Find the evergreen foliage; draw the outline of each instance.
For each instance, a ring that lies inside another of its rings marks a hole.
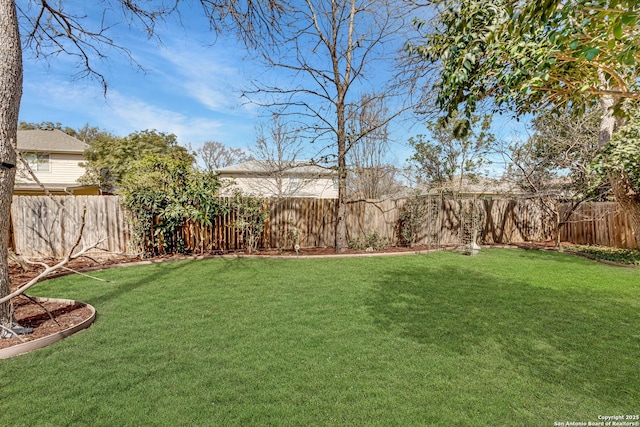
[[[134,161],[148,155],[155,156],[168,156],[178,161],[193,163],[194,157],[183,147],[178,145],[177,137],[173,134],[169,134],[155,130],[135,131],[126,137],[117,137],[108,133],[99,134],[90,144],[90,148],[85,153],[87,171],[82,178],[82,183],[99,185],[104,193],[115,193],[118,187],[128,174],[132,172]]]
[[[601,96],[638,97],[640,39],[639,35],[637,2],[632,0],[574,0],[563,2],[556,0],[541,2],[530,0],[519,2],[508,0],[441,0],[434,2],[438,8],[436,20],[431,26],[425,21],[417,21],[416,26],[426,32],[423,43],[410,44],[407,49],[428,61],[441,64],[441,74],[435,86],[438,105],[450,116],[457,111],[464,111],[467,118],[475,111],[478,103],[484,99],[492,99],[498,107],[513,108],[518,114],[534,112],[540,107],[570,105],[580,109],[595,104]]]
[[[640,194],[640,105],[632,105],[627,108],[627,119],[625,125],[616,132],[608,143],[594,160],[594,167],[604,181],[608,175],[615,174],[619,174],[625,177],[630,191],[636,194]]]
[[[181,232],[188,226],[205,227],[213,224],[217,216],[227,209],[218,197],[219,180],[213,174],[196,170],[187,158],[177,158],[164,154],[154,156],[148,155],[131,163],[129,173],[125,177],[119,192],[124,198],[124,205],[132,215],[131,220],[134,245],[145,255],[184,252],[184,236]]]

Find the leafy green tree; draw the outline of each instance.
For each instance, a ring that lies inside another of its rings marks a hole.
[[[45,121],[38,123],[34,123],[22,121],[18,124],[18,130],[42,130],[55,129],[60,130],[68,135],[76,137],[77,135],[76,130],[69,127],[64,126],[59,122],[54,123]]]
[[[92,145],[96,141],[100,139],[115,138],[115,136],[110,132],[88,124],[85,124],[83,127],[75,130],[74,133],[69,133],[74,137],[90,145]]]
[[[117,137],[108,133],[98,134],[85,152],[86,164],[85,162],[86,172],[80,181],[87,184],[99,184],[103,192],[114,193],[123,180],[132,170],[133,162],[146,156],[159,156],[166,155],[177,160],[193,163],[194,159],[187,149],[178,145],[177,137],[173,134],[169,134],[152,130],[145,130],[132,133],[126,137]]]
[[[218,195],[219,181],[213,173],[200,171],[195,168],[191,159],[176,157],[169,154],[149,154],[131,162],[128,174],[122,180],[119,192],[123,197],[125,206],[132,215],[132,226],[134,243],[144,255],[152,255],[164,253],[185,252],[185,245],[183,230],[189,225],[200,228],[212,225],[217,217],[224,208],[220,203]]]
[[[38,123],[34,123],[21,121],[18,126],[18,130],[36,130],[57,129],[86,143],[91,144],[97,139],[110,137],[115,139],[116,137],[109,132],[88,124],[85,124],[82,128],[76,129],[63,125],[59,122],[56,123],[45,121]]]
[[[567,105],[581,107],[597,104],[602,96],[615,96],[617,101],[623,98],[640,98],[638,90],[638,53],[640,49],[637,2],[632,0],[573,0],[565,2],[559,8],[560,0],[541,2],[532,0],[517,2],[510,0],[443,0],[433,2],[438,10],[436,23],[431,28],[425,20],[416,25],[430,32],[424,35],[423,44],[412,44],[408,48],[428,61],[441,63],[440,79],[435,84],[438,105],[449,115],[462,109],[468,118],[482,99],[492,98],[499,107],[515,108],[518,113],[529,113],[541,107]]]
[[[433,2],[437,9],[436,20],[430,25],[425,21],[418,22],[418,26],[427,31],[421,44],[411,44],[408,49],[429,62],[441,64],[440,75],[433,88],[437,94],[437,104],[449,117],[461,110],[468,119],[482,100],[492,100],[497,109],[513,109],[518,114],[538,112],[542,109],[569,106],[579,111],[598,104],[602,110],[598,147],[603,148],[624,122],[621,106],[624,99],[640,99],[640,28],[638,24],[638,3],[634,0],[551,0],[543,2],[532,0],[517,1],[509,0],[442,0]],[[637,189],[629,191],[632,185],[625,174],[609,175],[617,201],[629,215],[640,245],[640,194]],[[463,133],[468,130],[469,122],[462,122],[457,131]]]
[[[460,185],[465,177],[473,178],[479,173],[482,166],[489,163],[488,156],[496,141],[490,130],[492,118],[487,115],[482,116],[472,115],[468,132],[464,134],[457,134],[455,130],[459,127],[460,120],[455,114],[453,119],[447,121],[443,120],[438,120],[427,123],[427,128],[431,133],[431,140],[420,134],[415,138],[410,138],[409,142],[414,150],[413,156],[409,158],[409,162],[413,165],[420,180],[432,184],[440,184],[446,182],[453,182],[455,176],[459,179]]]

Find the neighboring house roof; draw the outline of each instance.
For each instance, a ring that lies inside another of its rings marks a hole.
[[[454,176],[452,180],[431,186],[428,192],[429,194],[452,193],[458,193],[462,195],[473,196],[487,196],[500,195],[507,196],[522,195],[525,193],[512,182],[505,180],[483,177],[473,177],[463,176],[461,181],[459,174],[458,176]]]
[[[41,185],[52,194],[99,195],[100,191],[99,187],[94,185],[84,185],[78,184],[77,180],[84,172],[82,165],[84,151],[89,147],[85,143],[57,129],[47,130],[18,130],[17,137],[17,148],[20,153],[40,153],[47,158],[46,162],[49,166],[45,171],[34,170],[33,173],[40,183],[36,182],[33,176],[26,172],[22,164],[16,165],[21,172],[17,174],[14,189],[14,195],[37,195],[45,193]]]
[[[335,184],[336,171],[306,162],[277,162],[252,160],[217,170],[218,175],[225,184],[221,190],[221,194],[229,194],[233,191],[239,190],[244,194],[251,194],[263,197],[300,197],[323,198],[337,198],[337,188]]]
[[[240,175],[267,176],[277,172],[281,172],[286,175],[295,175],[332,176],[336,174],[334,170],[311,164],[308,162],[284,162],[280,164],[277,162],[267,161],[251,160],[217,170],[218,174],[222,176],[236,176]]]
[[[48,183],[44,184],[48,192],[54,195],[99,195],[101,194],[99,186],[93,185],[79,185],[81,184],[70,185],[67,183]],[[17,182],[14,187],[14,195],[42,195],[46,193],[38,183],[29,183]]]
[[[50,130],[18,130],[17,137],[17,147],[19,152],[74,153],[82,154],[88,148],[87,144],[57,129]]]

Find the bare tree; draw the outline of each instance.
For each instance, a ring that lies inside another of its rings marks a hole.
[[[404,32],[411,27],[403,19],[406,14],[403,3],[383,0],[313,1],[307,0],[290,4],[280,21],[280,31],[271,42],[260,44],[257,51],[266,66],[278,71],[278,78],[271,82],[258,81],[254,89],[247,93],[253,102],[276,111],[283,117],[288,117],[309,141],[321,147],[320,155],[335,162],[338,179],[338,206],[336,214],[335,248],[338,252],[347,248],[346,230],[347,153],[366,136],[387,124],[409,107],[403,103],[411,98],[398,96],[407,87],[391,84],[395,57],[398,49],[407,37]],[[348,119],[349,111],[359,108],[362,93],[371,92],[374,87],[378,91],[376,97],[385,97],[394,111],[372,127],[359,129],[357,134],[349,134]]]
[[[228,147],[221,143],[216,141],[208,141],[203,144],[203,146],[195,150],[197,156],[202,160],[205,171],[213,173],[222,168],[235,164],[247,161],[252,159],[252,156],[241,149]]]
[[[256,166],[262,173],[264,179],[260,181],[262,186],[261,193],[272,194],[278,199],[295,196],[305,187],[308,182],[314,178],[313,173],[309,174],[311,163],[307,161],[303,161],[301,157],[304,147],[299,135],[299,131],[284,124],[281,118],[276,113],[267,127],[263,123],[257,127],[257,134],[256,145],[251,149],[256,161]]]
[[[599,122],[601,114],[598,109],[593,108],[578,114],[565,107],[564,109],[548,110],[541,113],[533,120],[533,133],[525,142],[512,144],[500,151],[506,157],[509,175],[519,187],[531,194],[545,194],[572,199],[582,199],[602,196],[601,179],[595,174],[592,166],[593,160],[599,150],[598,143]]]
[[[347,161],[349,169],[348,186],[350,195],[370,199],[377,199],[393,193],[399,189],[399,184],[395,179],[396,170],[390,163],[390,146],[387,117],[388,110],[384,104],[384,98],[374,95],[363,95],[359,103],[359,108],[351,106],[348,113],[348,135],[364,135],[357,144],[353,144],[347,155]],[[365,131],[369,129],[374,129],[370,132]],[[380,127],[379,123],[386,123]]]
[[[530,197],[535,197],[545,212],[554,219],[556,226],[556,242],[558,246],[560,228],[565,225],[574,210],[585,201],[601,200],[611,193],[610,184],[596,173],[593,167],[593,160],[599,150],[598,140],[601,112],[596,108],[587,109],[584,113],[577,113],[569,108],[542,111],[533,121],[533,134],[524,142],[515,142],[498,150],[503,156],[507,165],[506,179],[510,180]],[[558,202],[570,202],[569,209],[564,209],[562,216]]]
[[[0,0],[0,85],[0,301],[0,325],[11,325],[11,303],[2,299],[9,294],[8,257],[8,231],[13,188],[15,181],[16,146],[18,115],[22,91],[22,48],[33,52],[35,56],[48,58],[59,54],[76,58],[80,77],[93,77],[100,83],[106,94],[107,82],[95,64],[115,50],[125,55],[135,63],[129,50],[118,43],[112,36],[108,17],[127,22],[134,27],[141,28],[151,37],[155,37],[155,25],[179,9],[183,2],[177,0],[138,2],[127,0],[109,0],[102,2],[103,8],[97,12],[99,16],[75,13],[71,2],[63,1],[25,0],[18,3],[14,0]],[[214,31],[230,25],[237,30],[247,44],[255,44],[258,39],[265,40],[278,25],[278,18],[282,10],[278,0],[250,1],[233,0],[199,0],[204,15]]]

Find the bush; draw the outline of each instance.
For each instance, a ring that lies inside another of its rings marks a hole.
[[[423,199],[415,196],[406,201],[401,210],[398,221],[399,232],[401,243],[412,248],[418,241],[419,237],[419,230],[422,228],[428,213],[426,204]]]
[[[241,236],[244,249],[250,253],[256,252],[265,227],[268,216],[268,212],[265,208],[263,200],[252,196],[244,195],[237,190],[231,200],[231,207],[232,211],[236,216],[236,220],[230,225],[237,229]]]
[[[590,255],[597,259],[615,262],[622,264],[635,265],[640,266],[640,250],[635,250],[611,248],[606,247],[594,246],[577,245],[575,246],[569,246],[568,249]]]
[[[133,244],[143,256],[156,255],[166,253],[180,253],[186,251],[183,230],[189,222],[202,226],[211,225],[219,215],[225,211],[225,207],[221,205],[218,196],[219,181],[213,174],[197,171],[189,162],[163,155],[145,157],[132,163],[131,167],[132,173],[125,178],[119,191],[123,198],[123,204],[131,216],[130,220]]]
[[[348,245],[350,249],[357,250],[365,250],[371,248],[376,251],[383,250],[389,243],[387,239],[379,234],[377,231],[366,235],[364,239],[357,239],[349,241]]]

